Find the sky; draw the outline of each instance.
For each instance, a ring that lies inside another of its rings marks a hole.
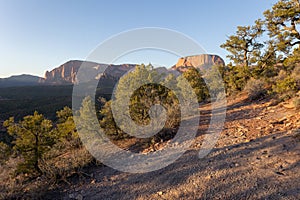
[[[144,0],[88,0],[84,1],[70,0],[0,0],[0,78],[23,74],[30,74],[43,77],[46,70],[51,70],[69,60],[85,60],[94,49],[105,40],[121,32],[144,27],[156,27],[170,29],[180,32],[193,39],[204,48],[207,53],[217,54],[225,59],[227,54],[225,50],[220,48],[221,44],[225,42],[228,36],[234,34],[238,25],[251,25],[256,19],[264,17],[262,13],[274,4],[277,0],[197,0],[193,1],[159,0],[148,1]],[[169,67],[177,63],[177,57],[165,52],[149,50],[141,52],[136,52],[120,58],[116,63],[126,62],[131,63],[152,63]]]

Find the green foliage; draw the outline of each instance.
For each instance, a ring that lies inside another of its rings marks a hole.
[[[250,78],[250,73],[248,68],[243,66],[234,66],[230,64],[226,67],[225,72],[224,78],[226,89],[226,91],[228,94],[232,94],[236,92],[241,91],[243,90],[247,82]]]
[[[123,139],[128,137],[129,136],[122,131],[120,129],[116,124],[114,120],[113,115],[111,108],[111,100],[109,101],[104,100],[106,99],[102,99],[102,101],[104,104],[104,105],[100,111],[102,118],[100,121],[100,127],[104,129],[106,134],[114,139]]]
[[[57,124],[57,128],[56,130],[59,136],[60,141],[63,143],[71,143],[70,145],[75,148],[78,148],[82,146],[79,136],[77,132],[75,122],[74,122],[72,110],[68,107],[64,107],[62,110],[58,111],[57,112],[58,123]]]
[[[300,90],[300,64],[298,64],[293,70],[291,73],[291,76],[296,82],[298,90]]]
[[[11,155],[12,151],[11,147],[6,144],[2,142],[0,142],[0,164],[4,164],[5,161],[8,160],[9,156]]]
[[[166,127],[178,125],[178,116],[179,108],[175,105],[178,105],[178,101],[173,92],[162,84],[169,85],[170,84],[176,86],[177,82],[174,76],[169,75],[163,78],[164,74],[158,74],[151,65],[146,66],[144,65],[139,65],[132,71],[121,78],[117,87],[114,101],[113,104],[119,108],[125,104],[124,99],[129,99],[129,116],[134,121],[137,126],[148,125],[150,122],[150,118],[149,111],[152,106],[156,104],[162,105],[167,111],[168,118],[166,122]],[[107,101],[103,99],[101,101],[105,103],[100,112],[101,116],[100,125],[112,139],[120,139],[127,138],[130,136],[123,131],[126,124],[120,125],[123,127],[118,127],[115,121],[111,107],[112,105],[112,101]],[[124,116],[124,113],[116,113],[120,116]],[[137,85],[142,85],[137,89]],[[161,84],[155,84],[160,82]]]
[[[235,35],[231,35],[224,44],[220,45],[222,46],[220,47],[225,49],[231,54],[227,56],[227,57],[234,62],[234,64],[247,67],[251,65],[256,63],[261,54],[260,51],[263,46],[264,45],[256,40],[263,34],[263,23],[261,20],[257,20],[253,26],[238,26]]]
[[[6,127],[9,134],[15,137],[14,145],[14,149],[21,153],[24,159],[24,163],[20,163],[18,167],[18,172],[36,172],[41,173],[40,164],[39,166],[40,161],[45,153],[50,150],[55,143],[57,136],[54,134],[52,122],[49,120],[45,119],[43,115],[42,115],[35,111],[34,115],[24,117],[23,120],[17,123],[15,122],[13,117],[12,117],[4,122],[4,126]]]
[[[74,121],[76,121],[76,124],[77,130],[80,134],[80,138],[83,144],[90,147],[95,143],[98,141],[100,142],[104,139],[103,138],[99,131],[100,126],[99,125],[99,121],[97,118],[95,106],[95,101],[89,96],[88,96],[83,99],[81,108],[80,109],[77,116],[76,114],[74,117]]]
[[[295,67],[299,66],[300,62],[300,47],[296,48],[295,48],[292,54],[285,59],[283,63],[284,65],[285,66],[290,68],[291,69],[295,68]]]
[[[282,80],[278,80],[275,85],[274,84],[272,88],[275,93],[281,94],[288,93],[292,92],[293,93],[297,91],[297,84],[293,77],[287,76],[289,77],[287,77]]]
[[[263,53],[261,57],[258,61],[257,65],[252,68],[251,73],[252,77],[254,77],[255,79],[264,78],[262,79],[267,79],[278,75],[279,69],[274,66],[279,62],[278,57],[276,53],[275,47],[272,41],[268,41],[267,44],[267,46],[264,53]]]
[[[224,91],[225,87],[225,75],[226,69],[224,66],[220,66],[216,65],[217,66],[212,66],[210,69],[206,70],[204,76],[205,76],[206,84],[207,84],[206,88],[209,89],[209,94],[210,98],[217,98],[224,94],[227,91]]]
[[[202,74],[195,68],[189,68],[188,70],[183,73],[183,77],[187,80],[193,89],[198,98],[198,102],[201,102],[209,98],[209,91],[203,78],[202,79]]]
[[[300,44],[300,34],[297,29],[300,23],[300,5],[299,0],[279,0],[272,8],[264,12],[265,19],[269,35],[276,47],[276,50],[280,51],[286,54],[290,52],[294,46]]]
[[[233,92],[242,90],[246,85],[249,79],[261,79],[271,85],[272,92],[282,95],[285,94],[290,97],[294,95],[297,88],[299,89],[299,81],[293,70],[299,66],[300,60],[299,61],[300,55],[299,51],[300,37],[299,29],[300,21],[300,7],[299,0],[279,0],[272,8],[264,12],[264,20],[257,20],[253,26],[238,26],[236,33],[228,38],[228,40],[220,46],[225,49],[231,54],[227,56],[234,62],[226,67],[225,80],[227,93],[231,94]],[[269,38],[265,41],[259,41],[260,36],[262,36],[265,31],[267,31]],[[249,86],[250,85],[260,86],[256,81],[250,80]],[[285,77],[281,79],[280,71],[284,70],[286,74]],[[248,87],[245,89],[252,93]],[[263,47],[265,43],[266,48]]]

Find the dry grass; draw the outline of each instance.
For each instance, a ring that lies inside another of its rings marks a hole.
[[[40,164],[43,174],[40,176],[36,177],[26,174],[15,175],[15,170],[18,164],[23,160],[19,157],[14,158],[10,158],[7,162],[0,166],[0,199],[37,199],[41,198],[50,188],[55,188],[57,183],[61,181],[68,183],[67,178],[75,174],[81,174],[82,168],[91,163],[93,159],[89,152],[84,148],[79,148],[77,149],[69,149],[65,152],[57,157],[53,157],[48,160],[43,160]]]

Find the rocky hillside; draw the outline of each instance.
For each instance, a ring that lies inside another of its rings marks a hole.
[[[199,200],[232,199],[300,199],[300,147],[299,143],[300,135],[300,120],[299,111],[292,107],[287,106],[288,101],[274,106],[271,100],[266,100],[251,102],[244,93],[237,96],[228,98],[227,115],[224,128],[215,147],[210,154],[200,160],[197,155],[202,146],[203,139],[206,134],[211,115],[211,104],[205,104],[200,107],[201,117],[198,134],[189,150],[175,162],[167,167],[157,171],[141,174],[133,174],[117,171],[105,166],[95,166],[86,169],[85,175],[79,178],[73,177],[68,185],[63,183],[56,189],[48,192],[42,199],[129,199],[142,200],[147,199],[156,200],[171,199]]]
[[[224,66],[225,64],[224,60],[219,56],[218,55],[202,54],[201,55],[197,55],[184,57],[180,58],[176,64],[172,68],[173,70],[177,70],[181,72],[185,71],[186,70],[190,67],[194,67],[200,69],[205,69],[209,68],[214,65],[220,65]]]

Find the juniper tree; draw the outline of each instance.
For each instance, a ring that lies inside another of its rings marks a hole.
[[[49,151],[54,144],[55,144],[56,136],[53,130],[53,126],[51,120],[45,119],[43,115],[38,113],[39,112],[34,112],[34,114],[29,116],[25,116],[22,121],[16,122],[13,117],[12,117],[5,121],[4,125],[7,129],[8,133],[15,138],[14,145],[14,149],[22,155],[24,159],[23,163],[19,164],[18,168],[20,172],[35,172],[42,173],[39,164],[41,159],[45,153]]]
[[[293,48],[299,46],[300,42],[300,34],[299,30],[300,18],[300,5],[299,0],[280,0],[270,9],[264,12],[265,19],[269,35],[276,47],[276,49],[286,54],[289,54]]]

